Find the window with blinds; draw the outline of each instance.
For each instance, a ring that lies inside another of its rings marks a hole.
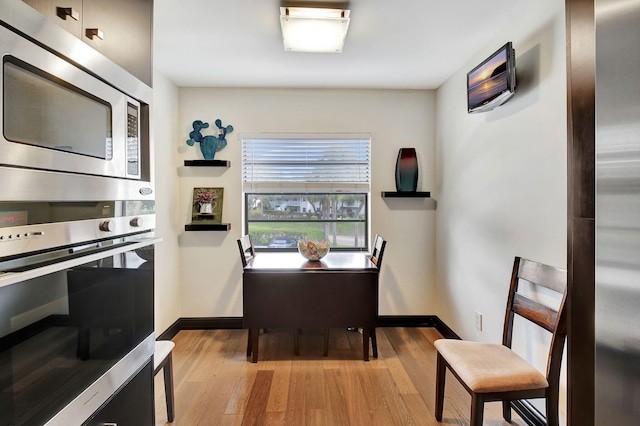
[[[332,250],[366,250],[368,240],[370,177],[370,135],[260,135],[254,136],[242,135],[242,173],[245,208],[245,232],[250,234],[257,249],[270,250],[297,250],[297,241],[303,239],[328,239]]]

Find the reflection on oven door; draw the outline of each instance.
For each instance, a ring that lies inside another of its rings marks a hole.
[[[77,356],[83,360],[88,360],[91,356],[106,357],[114,356],[113,351],[126,351],[131,349],[135,342],[140,342],[149,334],[148,325],[141,313],[139,314],[135,306],[148,303],[145,299],[150,292],[141,283],[150,283],[153,270],[143,269],[137,270],[115,269],[75,268],[67,272],[69,297],[69,320],[78,329]]]
[[[141,357],[134,357],[140,365],[122,367],[121,361],[134,352],[139,353],[141,344],[153,336],[153,262],[140,258],[133,249],[41,276],[0,287],[0,424],[44,424],[57,416],[73,419],[72,423],[82,423],[123,384],[149,360],[153,352],[152,337],[150,351]],[[96,385],[101,389],[108,389],[96,397],[94,390]],[[85,401],[77,408],[76,403],[80,399]],[[112,382],[105,388],[102,382]]]

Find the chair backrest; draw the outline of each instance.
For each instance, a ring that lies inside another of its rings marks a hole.
[[[550,266],[518,257],[516,257],[513,268],[507,305],[503,336],[503,345],[510,347],[512,343],[513,325],[515,314],[527,319],[551,333],[552,337],[548,355],[546,376],[549,383],[559,383],[561,361],[567,329],[566,299],[567,293],[567,270]],[[521,279],[533,284],[545,287],[560,294],[561,300],[557,309],[548,306],[518,293],[518,285]]]
[[[255,250],[250,237],[248,234],[237,240],[243,267],[252,261],[255,255]]]
[[[383,256],[386,244],[386,240],[384,240],[378,233],[375,237],[372,251],[371,260],[377,267],[379,269],[381,268]]]

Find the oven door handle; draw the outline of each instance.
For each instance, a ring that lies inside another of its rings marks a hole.
[[[72,254],[88,249],[101,248],[102,246],[100,242],[96,242],[96,243],[87,244],[87,245],[76,246],[69,249],[69,253]]]

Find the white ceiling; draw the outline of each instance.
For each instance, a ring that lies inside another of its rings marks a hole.
[[[351,0],[348,7],[351,11],[351,20],[343,54],[284,52],[280,31],[279,16],[280,0],[155,0],[154,35],[154,66],[179,87],[356,88],[433,89],[438,87],[479,50],[484,48],[512,17],[524,12],[536,0]],[[510,39],[496,42],[496,49]]]

